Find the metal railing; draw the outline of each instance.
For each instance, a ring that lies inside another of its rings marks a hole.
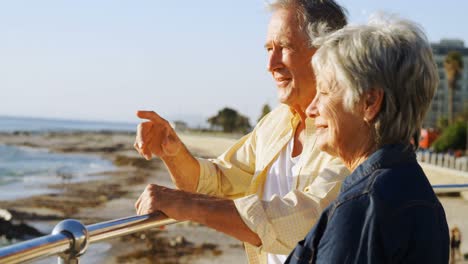
[[[416,153],[418,161],[436,166],[450,169],[457,170],[461,172],[468,173],[468,156],[456,157],[453,155],[446,153],[438,153],[427,151],[418,151]]]
[[[178,221],[167,218],[164,214],[160,214],[137,216],[129,217],[85,226],[76,220],[70,219],[65,220],[56,225],[52,232],[52,234],[1,248],[0,249],[0,263],[22,263],[28,261],[37,260],[54,255],[58,255],[58,263],[69,263],[74,264],[79,262],[79,257],[84,254],[87,248],[90,244],[158,227],[175,223]],[[453,184],[449,185],[432,185],[436,193],[444,193],[468,191],[468,184]]]
[[[58,263],[69,263],[73,264],[79,262],[79,256],[84,254],[89,244],[134,233],[145,230],[175,223],[176,221],[160,213],[160,214],[137,216],[129,217],[85,226],[76,220],[70,219],[65,220],[56,225],[51,234],[45,236],[8,246],[0,249],[0,263],[5,263],[12,264],[41,259],[53,255],[58,255]]]
[[[432,185],[433,188],[435,193],[437,194],[444,193],[449,193],[464,192],[468,192],[468,184],[443,184],[439,185]]]

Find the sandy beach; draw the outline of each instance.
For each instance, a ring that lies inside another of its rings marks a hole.
[[[90,224],[135,215],[134,203],[147,184],[152,183],[173,187],[170,177],[161,161],[157,159],[147,161],[140,157],[133,148],[134,134],[121,132],[61,132],[59,133],[8,133],[0,134],[0,144],[4,144],[37,148],[45,148],[58,153],[68,153],[96,155],[112,162],[118,168],[111,171],[99,173],[99,177],[90,181],[74,183],[62,181],[50,185],[49,188],[62,190],[61,194],[45,194],[9,201],[0,201],[0,207],[12,211],[15,218],[37,227],[42,232],[49,233],[55,224],[66,218],[78,219],[85,224]],[[80,259],[85,263],[247,263],[242,243],[225,235],[195,223],[185,222],[168,226],[164,229],[152,230],[116,239],[90,246],[86,254]],[[216,157],[236,141],[236,137],[228,137],[198,134],[181,134],[181,138],[193,154],[203,157]],[[439,197],[445,208],[449,225],[457,225],[463,234],[468,235],[468,201],[459,196],[451,197]],[[457,183],[468,183],[468,178],[447,177],[429,169],[426,171],[432,183],[453,183],[455,178]],[[468,252],[468,242],[462,243],[462,252]],[[51,259],[36,262],[39,263],[50,263]]]

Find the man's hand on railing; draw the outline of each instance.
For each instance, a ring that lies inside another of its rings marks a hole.
[[[139,215],[150,214],[154,213],[157,211],[156,200],[155,202],[156,191],[157,187],[152,187],[156,185],[149,184],[145,189],[138,199],[135,204],[136,213]]]
[[[182,220],[187,220],[187,215],[183,213],[185,211],[179,206],[183,201],[186,193],[182,191],[168,188],[154,184],[149,184],[145,189],[135,204],[136,211],[138,215],[152,214],[159,211],[165,214],[170,218],[181,221]]]

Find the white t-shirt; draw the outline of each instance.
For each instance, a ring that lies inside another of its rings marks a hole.
[[[294,141],[292,138],[290,141],[280,153],[276,161],[272,165],[268,173],[264,189],[262,200],[269,201],[275,195],[283,197],[293,189],[294,180],[297,176],[299,168],[298,163],[299,165],[300,155],[292,158],[292,153],[294,145]],[[279,264],[284,263],[287,258],[287,255],[282,255],[267,253],[267,264]]]

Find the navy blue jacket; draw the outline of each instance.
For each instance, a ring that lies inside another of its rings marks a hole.
[[[404,145],[387,145],[374,153],[351,174],[345,179],[338,197],[322,214],[319,220],[303,241],[299,242],[285,263],[416,263],[448,263],[449,255],[449,233],[444,211],[423,171],[417,162],[414,152]]]

